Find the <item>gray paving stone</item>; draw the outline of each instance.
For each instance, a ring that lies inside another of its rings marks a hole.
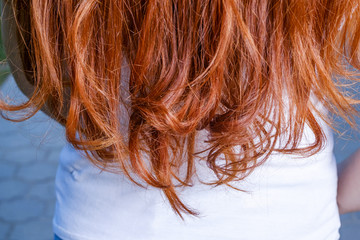
[[[6,239],[7,234],[8,235],[10,228],[10,224],[8,224],[0,222],[0,239]]]
[[[62,144],[57,147],[49,148],[48,147],[48,151],[43,151],[41,157],[39,154],[39,159],[40,157],[42,161],[46,161],[51,162],[55,164],[58,164],[58,160],[59,160],[60,153],[62,149],[65,144]]]
[[[51,181],[44,183],[42,183],[34,184],[31,189],[29,193],[29,196],[33,197],[37,197],[44,200],[55,200],[55,186],[53,178]]]
[[[3,126],[0,130],[0,135],[2,136],[6,136],[6,135],[10,136],[10,134],[12,134],[16,133],[16,135],[19,134],[17,130],[18,128],[18,123],[3,119],[4,118],[0,117],[0,122],[1,126]]]
[[[21,166],[17,174],[17,177],[24,180],[29,181],[34,181],[49,180],[54,179],[54,177],[56,173],[56,165],[46,162],[37,162],[33,164]]]
[[[40,143],[48,149],[55,147],[55,148],[61,146],[66,143],[65,134],[65,129],[59,124],[51,120],[52,122],[49,126],[47,130],[46,129],[47,132],[42,128],[43,131],[38,133],[37,134],[39,142]]]
[[[54,216],[55,208],[55,201],[52,201],[48,202],[48,203],[46,207],[44,217],[47,217],[52,220],[53,216]]]
[[[18,224],[15,227],[10,237],[10,239],[14,239],[23,240],[23,239],[30,240],[48,240],[53,239],[52,226],[51,222],[50,222],[46,219],[41,219],[35,221]]]
[[[356,212],[355,214],[354,212],[354,216],[359,223],[359,228],[360,226],[360,212]]]
[[[356,221],[356,217],[354,213],[348,213],[346,214],[340,215],[340,219],[342,224],[346,224],[347,223]]]
[[[0,141],[2,148],[15,147],[29,143],[33,142],[32,141],[31,137],[25,133],[17,129],[13,129],[10,133],[1,133],[1,137]],[[12,124],[13,123],[5,123],[1,125],[6,128],[11,128]]]
[[[15,123],[11,122],[6,120],[1,117],[0,118],[0,126],[1,124],[2,128],[0,128],[0,136],[9,136],[17,132]]]
[[[5,162],[3,162],[3,159],[0,159],[0,179],[7,179],[13,177],[16,169],[16,166],[13,164]]]
[[[0,219],[1,219],[8,222],[13,222],[29,220],[29,219],[40,216],[44,210],[44,203],[40,202],[39,200],[33,199],[19,199],[21,200],[16,200],[9,202],[2,202],[0,205]]]
[[[343,225],[340,230],[340,236],[341,236],[340,240],[355,240],[360,239],[360,229],[359,224],[358,224],[355,222],[348,222],[350,223],[343,224]]]
[[[2,160],[4,158],[6,150],[3,151],[3,149],[2,151],[0,147],[0,160]],[[1,127],[1,123],[0,125]],[[1,139],[1,135],[0,137]]]
[[[0,201],[3,200],[8,200],[13,198],[22,196],[22,195],[26,194],[27,190],[30,187],[25,182],[17,180],[12,180],[14,179],[0,182]]]
[[[21,146],[17,146],[17,148],[15,149],[8,149],[3,158],[4,161],[12,163],[18,163],[20,164],[33,162],[37,160],[38,158],[36,149],[35,149],[28,145],[25,145]]]

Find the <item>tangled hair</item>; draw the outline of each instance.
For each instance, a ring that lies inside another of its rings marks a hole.
[[[196,211],[181,201],[178,186],[191,186],[196,170],[196,161],[205,161],[218,180],[207,184],[232,186],[232,182],[242,180],[255,168],[264,162],[272,152],[296,153],[308,156],[321,150],[326,139],[315,115],[330,123],[329,118],[317,109],[310,100],[313,96],[329,111],[343,117],[350,123],[355,123],[351,115],[356,114],[354,106],[358,101],[345,90],[339,79],[346,78],[357,81],[360,67],[360,9],[358,0],[212,0],[35,0],[11,0],[12,7],[18,28],[18,38],[22,61],[28,81],[34,86],[34,92],[28,102],[15,106],[2,101],[0,109],[7,112],[31,109],[26,120],[45,105],[51,110],[53,116],[66,127],[67,140],[77,149],[84,150],[92,163],[105,170],[117,169],[138,185],[161,188],[173,209],[180,217],[185,213],[196,215]],[[196,137],[201,129],[208,133],[208,147],[205,159],[198,158],[195,149]],[[313,132],[316,140],[310,146],[298,147],[306,123]],[[286,145],[277,148],[276,142],[286,133]],[[124,94],[122,89],[128,89],[128,95]],[[127,122],[121,121],[128,115]],[[288,104],[284,104],[284,95]]]

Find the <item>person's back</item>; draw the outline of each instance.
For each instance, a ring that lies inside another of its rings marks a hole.
[[[101,171],[89,162],[83,152],[74,149],[70,144],[66,145],[61,154],[56,181],[57,202],[53,225],[54,233],[62,239],[86,240],[105,239],[109,240],[128,239],[164,240],[169,239],[209,240],[228,239],[257,240],[263,239],[272,240],[288,239],[301,240],[339,239],[340,220],[336,200],[337,175],[335,159],[333,155],[333,139],[331,130],[326,124],[321,123],[327,139],[325,147],[318,153],[309,157],[300,157],[296,155],[272,154],[266,162],[254,170],[245,180],[233,185],[247,192],[239,191],[223,185],[216,187],[205,185],[196,180],[191,188],[181,188],[180,193],[183,201],[201,212],[199,217],[184,216],[184,221],[175,215],[158,188],[140,188],[122,175]],[[206,166],[204,161],[197,165],[197,178],[203,181],[217,180]],[[207,130],[201,130],[196,140],[198,150],[206,149]],[[310,129],[306,127],[300,144],[305,147],[313,142],[313,135]]]
[[[65,126],[68,144],[62,152],[56,181],[57,193],[57,205],[54,220],[54,232],[63,239],[326,239],[338,239],[339,215],[336,200],[336,166],[332,151],[331,119],[327,115],[328,111],[338,114],[351,122],[349,115],[356,113],[352,106],[355,102],[337,82],[337,77],[346,77],[357,80],[359,66],[360,24],[360,8],[357,1],[314,0],[310,1],[186,1],[84,0],[72,1],[50,0],[14,0],[5,5],[5,22],[12,19],[14,12],[17,21],[12,20],[13,27],[4,29],[5,43],[13,72],[18,85],[30,98],[29,102],[14,107],[1,101],[0,109],[8,112],[33,108],[35,112],[41,109]],[[17,67],[25,72],[15,71]]]

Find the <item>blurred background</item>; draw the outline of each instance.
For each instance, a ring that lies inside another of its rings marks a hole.
[[[30,120],[18,123],[7,121],[0,117],[0,240],[49,240],[53,239],[52,226],[52,220],[55,204],[54,182],[57,166],[57,162],[59,154],[65,142],[64,137],[64,131],[60,125],[40,112],[30,119]],[[27,99],[17,88],[14,80],[9,71],[6,61],[0,34],[0,91],[1,97],[10,96],[20,102]]]
[[[31,119],[20,123],[14,123],[0,118],[0,240],[53,240],[52,225],[52,219],[55,203],[54,182],[59,154],[65,142],[64,129],[58,124],[40,112]],[[339,118],[339,129],[341,135],[334,133],[335,141],[334,153],[339,163],[360,147],[360,134],[350,128]],[[21,94],[9,72],[0,35],[0,88],[2,96],[10,96],[18,101],[25,101],[26,97]],[[360,239],[360,213],[353,213],[341,216],[341,240],[353,240]]]

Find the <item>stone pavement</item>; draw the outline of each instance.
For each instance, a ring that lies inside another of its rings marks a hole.
[[[55,204],[54,181],[59,153],[65,142],[64,137],[64,131],[61,126],[48,118],[43,113],[39,113],[29,120],[19,123],[13,123],[0,118],[0,240],[49,240],[53,239],[52,228],[51,222]],[[355,240],[360,239],[360,213],[353,213],[342,216],[341,240]],[[343,138],[336,137],[335,142],[335,154],[339,162],[345,158],[358,147],[360,147],[359,134],[349,132],[346,136],[352,139],[348,140]],[[6,93],[19,99],[26,99],[18,91],[11,76],[2,87],[2,92]]]
[[[353,153],[356,149],[360,147],[360,133],[356,132],[352,130],[342,122],[340,127],[337,129],[340,130],[341,129],[342,134],[341,138],[338,134],[334,133],[335,143],[334,148],[334,152],[337,162],[341,162]],[[352,213],[346,214],[341,216],[341,225],[342,225],[340,230],[341,240],[360,240],[360,212],[356,213]],[[357,119],[357,124],[360,129],[360,119]]]
[[[54,183],[58,157],[61,149],[64,144],[64,131],[61,126],[41,112],[29,120],[19,123],[10,122],[0,118],[0,240],[48,240],[52,239],[52,218],[55,204]],[[9,78],[2,87],[2,91],[10,96],[16,96],[16,99],[25,99],[16,88],[13,79]]]

